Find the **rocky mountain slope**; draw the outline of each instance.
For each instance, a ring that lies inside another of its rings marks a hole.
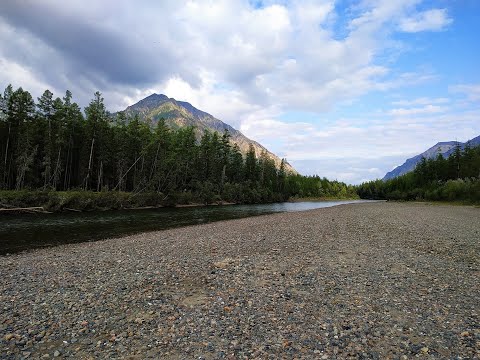
[[[274,160],[277,167],[280,167],[281,159],[260,144],[246,137],[239,131],[211,115],[196,108],[187,102],[179,101],[162,94],[153,94],[138,102],[126,108],[123,112],[128,116],[138,115],[142,121],[151,121],[154,126],[159,119],[164,118],[168,126],[174,129],[186,126],[194,126],[196,130],[199,139],[205,130],[216,131],[222,134],[227,129],[231,136],[231,142],[237,144],[243,154],[246,154],[251,143],[252,144],[258,157],[264,150],[270,158]],[[293,173],[298,173],[290,164],[286,163],[286,171]]]
[[[409,172],[414,170],[416,166],[421,160],[424,157],[428,159],[436,157],[440,152],[446,159],[454,152],[457,142],[455,141],[451,141],[447,142],[440,142],[430,148],[424,152],[406,160],[405,163],[397,167],[391,171],[386,174],[382,180],[386,181],[405,174]],[[472,146],[480,146],[480,135],[470,140],[465,143],[458,143],[462,150],[468,142]]]

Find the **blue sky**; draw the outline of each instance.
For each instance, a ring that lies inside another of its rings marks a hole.
[[[102,91],[110,111],[120,110],[154,92],[186,101],[232,125],[289,161],[302,174],[315,174],[352,183],[378,178],[409,157],[425,150],[439,141],[454,140],[465,141],[480,134],[480,72],[477,64],[480,57],[480,46],[476,34],[480,33],[480,1],[472,0],[403,1],[377,0],[223,1],[107,1],[97,2],[45,0],[41,3],[33,1],[5,1],[0,3],[0,85],[22,86],[37,97],[47,88],[60,96],[69,88],[80,105],[85,106],[96,90]],[[49,13],[48,17],[39,17],[38,13]]]

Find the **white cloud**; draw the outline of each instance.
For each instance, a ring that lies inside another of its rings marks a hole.
[[[96,89],[102,91],[108,107],[112,111],[120,110],[154,92],[186,101],[234,126],[293,162],[301,172],[314,173],[316,168],[321,175],[353,182],[380,176],[410,155],[423,151],[425,145],[442,139],[444,134],[455,133],[460,140],[478,132],[478,112],[451,114],[449,99],[421,97],[411,100],[399,100],[392,103],[395,108],[369,118],[346,119],[325,123],[326,115],[319,116],[316,123],[297,122],[291,123],[279,120],[283,112],[297,110],[321,114],[373,92],[389,91],[438,79],[434,70],[417,68],[395,69],[395,60],[385,61],[384,56],[404,49],[393,34],[398,31],[411,32],[441,30],[453,22],[445,9],[418,10],[423,0],[360,0],[354,4],[332,0],[264,1],[260,8],[245,0],[193,1],[146,1],[139,3],[107,0],[86,5],[82,0],[63,2],[46,0],[40,4],[31,2],[0,2],[0,83],[22,86],[39,96],[45,87],[62,93],[67,89],[72,90],[75,99],[83,106],[87,104]],[[452,86],[451,92],[465,93],[470,101],[480,100],[480,85]],[[39,17],[40,10],[49,14],[49,22]]]
[[[31,70],[16,63],[8,60],[0,58],[0,80],[6,85],[10,84],[15,85],[22,86],[26,90],[33,92],[35,94],[41,94],[48,86],[47,84],[41,81],[35,77]]]
[[[308,26],[317,26],[326,22],[329,17],[333,15],[335,5],[335,1],[327,0],[329,1],[305,1],[299,2],[294,5],[294,16],[296,17],[299,24],[304,24]]]
[[[480,100],[480,84],[459,84],[461,85],[457,85],[450,87],[450,91],[454,93],[459,93],[465,95],[468,101],[475,102]]]
[[[291,123],[283,122],[275,119],[268,111],[262,111],[249,116],[243,120],[240,129],[244,134],[250,134],[256,138],[264,138],[268,141],[276,140],[289,141],[301,141],[307,137],[307,134],[315,130],[313,124],[301,122]]]
[[[439,141],[448,141],[452,140],[465,141],[478,135],[478,120],[480,116],[480,109],[461,112],[446,111],[429,113],[427,112],[398,114],[393,117],[387,116],[374,120],[366,118],[352,119],[341,119],[328,125],[312,125],[301,123],[289,123],[278,121],[266,121],[258,126],[251,126],[245,129],[245,133],[263,143],[270,143],[274,140],[279,142],[276,147],[282,150],[281,156],[286,157],[302,174],[316,174],[351,183],[359,183],[367,179],[381,178],[395,166],[404,162],[407,158],[422,152]]]
[[[426,11],[415,14],[414,16],[402,19],[400,23],[400,29],[405,32],[412,32],[410,33],[425,31],[439,31],[443,29],[454,21],[449,17],[446,9],[431,9]]]
[[[17,36],[20,31],[28,43],[22,46],[10,40],[19,38],[2,31],[0,53],[24,67],[30,66],[37,81],[52,83],[54,88],[69,88],[84,106],[95,90],[102,90],[113,111],[124,107],[126,99],[132,99],[150,89],[168,93],[162,86],[179,81],[189,85],[184,94],[197,98],[207,96],[216,97],[219,89],[230,89],[224,95],[234,96],[233,107],[244,105],[244,113],[259,106],[321,111],[329,110],[337,103],[354,99],[373,90],[387,90],[419,81],[418,75],[407,80],[406,74],[396,75],[388,66],[376,64],[374,60],[392,45],[386,40],[399,21],[408,17],[422,17],[414,8],[421,0],[395,1],[368,0],[339,12],[334,0],[286,2],[265,2],[264,7],[253,7],[250,2],[241,0],[203,1],[147,1],[136,7],[127,2],[102,1],[87,7],[81,0],[73,0],[61,5],[53,0],[48,0],[42,4],[42,10],[50,13],[51,19],[48,24],[38,18],[39,5],[26,6],[21,3],[2,3],[0,9],[5,13],[0,25],[11,27]],[[226,112],[222,102],[217,101],[218,106],[205,109],[220,117]],[[36,48],[32,54],[14,57],[19,48]],[[341,30],[344,36],[339,37],[336,26],[344,17],[350,18]],[[208,101],[192,101],[200,105]],[[192,100],[184,95],[183,100]]]
[[[426,105],[426,106],[418,108],[396,108],[389,111],[388,114],[394,116],[405,116],[416,115],[429,114],[442,113],[448,110],[448,108],[446,107],[435,105]]]
[[[420,97],[415,99],[409,100],[402,100],[392,101],[391,104],[395,106],[406,106],[425,105],[430,105],[445,104],[450,102],[450,99],[445,97],[437,98]]]

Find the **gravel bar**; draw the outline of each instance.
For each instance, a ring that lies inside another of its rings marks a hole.
[[[436,359],[480,359],[480,209],[474,207],[434,205],[415,203],[369,203],[339,206],[302,212],[275,214],[147,233],[90,243],[74,244],[0,257],[0,358],[5,359],[73,358],[78,359],[391,359],[431,358]]]

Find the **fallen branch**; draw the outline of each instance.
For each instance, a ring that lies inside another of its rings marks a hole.
[[[63,210],[67,211],[76,212],[82,212],[82,211],[77,209],[69,208],[64,207]]]
[[[28,213],[33,212],[50,213],[46,211],[45,211],[43,207],[29,207],[25,208],[0,208],[0,212],[9,212]]]

